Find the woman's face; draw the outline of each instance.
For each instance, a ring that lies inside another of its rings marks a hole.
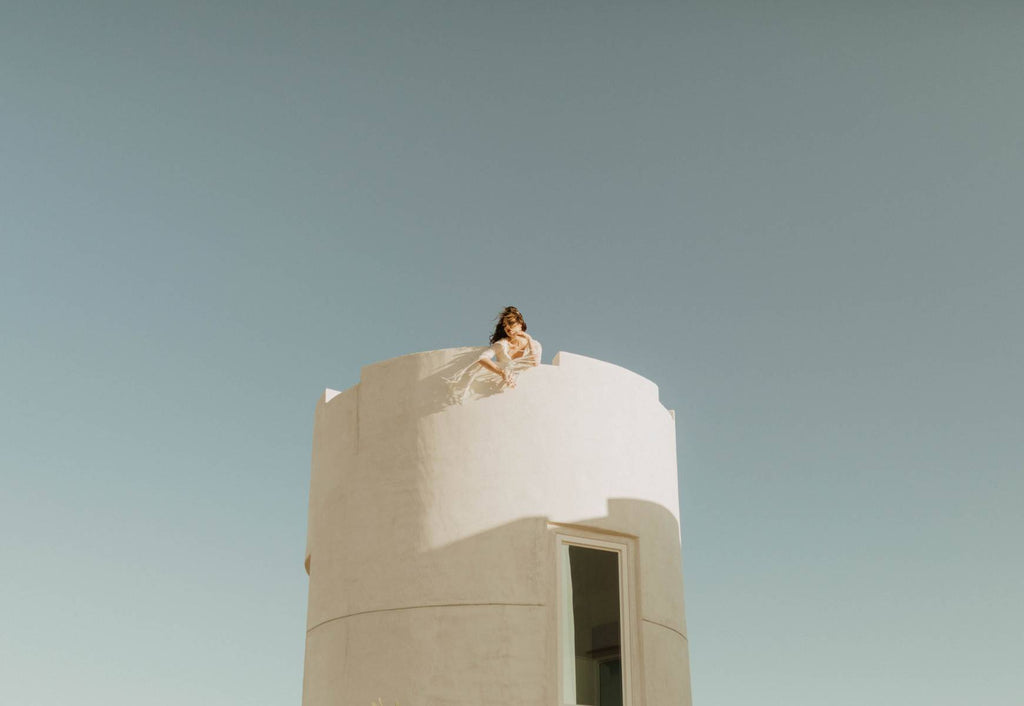
[[[521,323],[517,321],[503,324],[506,335],[510,338],[514,338],[520,336],[523,332]]]

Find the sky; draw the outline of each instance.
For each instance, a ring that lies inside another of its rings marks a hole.
[[[363,365],[411,352],[485,343],[499,309],[514,303],[550,359],[559,349],[610,361],[652,379],[677,420],[683,550],[693,694],[695,706],[1019,705],[1024,702],[1024,371],[1024,236],[1024,5],[1017,2],[772,0],[475,2],[5,2],[0,10],[0,480],[0,702],[12,706],[300,704],[307,582],[303,567],[313,411],[322,389],[353,386]]]

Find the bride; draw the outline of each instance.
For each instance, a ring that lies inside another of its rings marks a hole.
[[[491,346],[481,354],[477,363],[500,377],[502,388],[516,388],[517,368],[522,368],[524,363],[531,367],[539,365],[541,358],[541,344],[526,333],[527,328],[524,318],[516,307],[508,306],[499,315],[498,322],[490,339]],[[516,365],[516,361],[522,361],[521,365]]]
[[[450,389],[450,403],[461,404],[470,394],[476,380],[492,380],[497,383],[499,390],[516,388],[519,372],[540,365],[542,352],[541,344],[526,333],[527,325],[521,313],[515,306],[507,306],[499,315],[495,329],[490,339],[490,347],[484,349],[478,358],[453,377],[445,379]]]

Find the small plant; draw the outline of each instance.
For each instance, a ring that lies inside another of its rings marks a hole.
[[[370,706],[384,706],[382,699],[379,696],[377,700],[371,702]],[[396,700],[395,705],[395,706],[399,706],[398,700],[397,702]]]

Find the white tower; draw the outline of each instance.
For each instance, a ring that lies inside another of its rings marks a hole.
[[[363,367],[360,383],[341,394],[329,389],[316,408],[306,561],[309,591],[303,706],[368,706],[373,699],[403,706],[690,706],[690,685],[683,597],[674,418],[660,403],[656,385],[622,367],[567,353],[521,375],[517,389],[471,397],[463,405],[448,406],[445,379],[479,352],[462,348],[412,354]]]

